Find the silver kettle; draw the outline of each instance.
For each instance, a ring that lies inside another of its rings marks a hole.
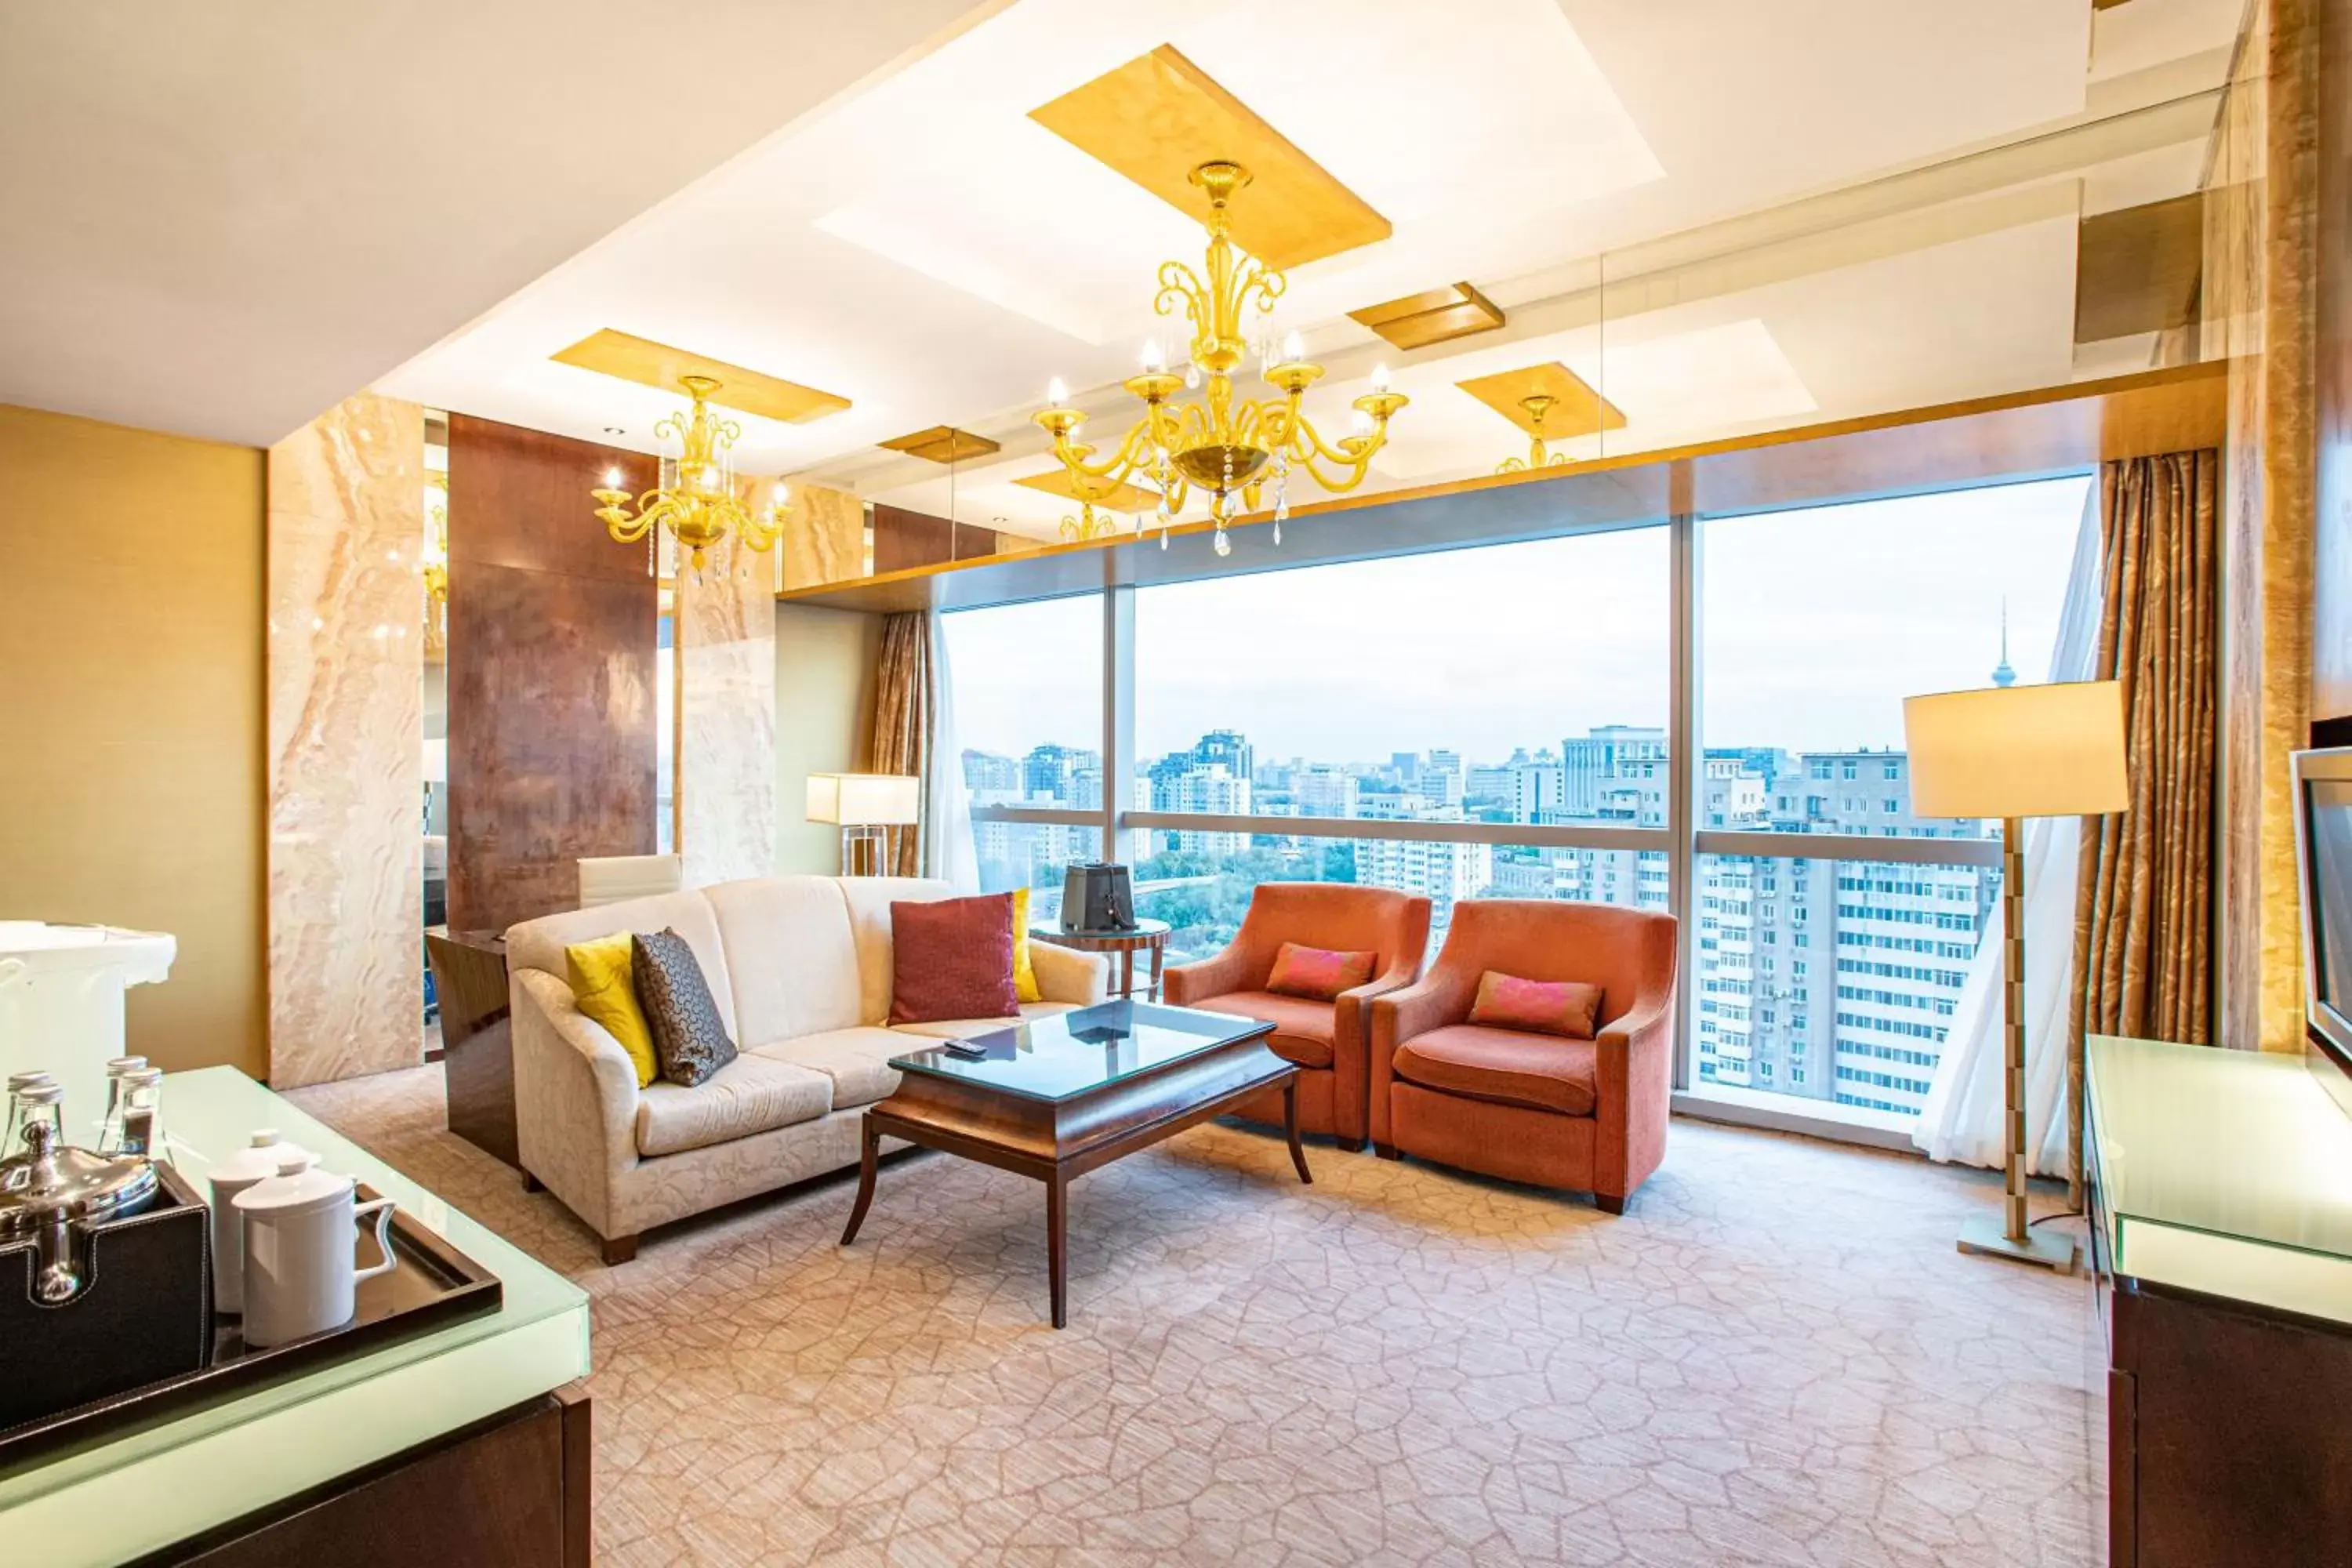
[[[32,1237],[38,1241],[40,1265],[34,1285],[34,1300],[44,1305],[62,1305],[79,1294],[85,1284],[86,1260],[75,1257],[72,1226],[75,1220],[102,1221],[138,1215],[154,1204],[161,1183],[152,1161],[138,1156],[109,1157],[65,1144],[58,1105],[62,1091],[53,1083],[25,1085],[16,1095],[26,1115],[18,1134],[22,1146],[0,1160],[0,1246]]]

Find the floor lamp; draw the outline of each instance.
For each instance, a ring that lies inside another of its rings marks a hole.
[[[887,828],[915,824],[919,818],[921,782],[917,776],[866,773],[811,773],[807,779],[805,820],[840,826],[842,876],[880,875]]]
[[[1963,1225],[1959,1250],[2003,1257],[2072,1271],[2075,1246],[2070,1236],[2032,1233],[2027,1222],[2027,1177],[2024,908],[2026,892],[2022,818],[2114,813],[2129,805],[2122,687],[2115,680],[2007,687],[1917,696],[1904,702],[1912,807],[1914,816],[2002,819],[2006,1200],[2001,1224],[1982,1216]]]

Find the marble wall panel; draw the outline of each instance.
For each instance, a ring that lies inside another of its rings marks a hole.
[[[362,394],[269,448],[267,468],[269,1081],[286,1088],[416,1065],[423,1052],[420,705],[424,463],[422,411],[414,405]]]
[[[776,853],[776,612],[772,557],[740,548],[731,540],[724,550],[711,552],[701,573],[681,571],[674,601],[675,679],[677,683],[676,839],[688,887],[772,873]]]
[[[814,485],[795,486],[792,513],[780,545],[782,552],[782,586],[787,589],[805,588],[866,576],[865,504],[855,494]]]

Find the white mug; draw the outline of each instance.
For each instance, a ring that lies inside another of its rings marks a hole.
[[[278,1173],[280,1163],[289,1156],[299,1156],[304,1165],[316,1165],[317,1156],[292,1144],[282,1142],[275,1129],[260,1129],[251,1134],[249,1147],[222,1159],[207,1172],[212,1195],[210,1224],[215,1310],[228,1315],[243,1311],[242,1284],[244,1247],[241,1214],[233,1205],[237,1195]]]
[[[279,1173],[239,1194],[233,1202],[243,1221],[244,1341],[257,1349],[271,1347],[341,1326],[355,1315],[357,1282],[395,1269],[398,1261],[388,1242],[394,1200],[384,1197],[356,1205],[352,1178],[303,1166],[297,1157],[281,1163]],[[356,1269],[353,1228],[359,1217],[374,1215],[373,1233],[383,1261],[364,1269]]]

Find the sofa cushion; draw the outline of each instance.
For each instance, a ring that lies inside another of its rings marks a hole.
[[[637,998],[632,971],[635,937],[632,933],[619,932],[567,946],[564,951],[569,983],[579,1011],[604,1027],[632,1060],[640,1089],[658,1078],[658,1062],[649,1025]]]
[[[919,1022],[891,1026],[893,1032],[923,1038],[950,1038],[966,1037],[1012,1026],[1022,1022],[1076,1011],[1076,1004],[1039,1002],[1021,1004],[1018,1017],[994,1017]],[[908,1048],[923,1048],[918,1044]]]
[[[635,1135],[638,1154],[650,1158],[717,1144],[823,1116],[832,1108],[832,1080],[820,1072],[751,1055],[742,1055],[692,1089],[661,1080],[646,1087],[638,1100]]]
[[[1276,1055],[1302,1067],[1328,1068],[1334,1060],[1335,1004],[1326,1001],[1313,1001],[1261,991],[1243,991],[1187,1002],[1186,1006],[1273,1023],[1276,1031],[1265,1042]]]
[[[888,1021],[893,1024],[1015,1015],[1018,1007],[1013,934],[1013,900],[1008,893],[937,900],[908,900],[892,905],[893,983]]]
[[[785,1039],[759,1047],[750,1054],[819,1072],[833,1083],[832,1108],[836,1110],[878,1101],[896,1090],[901,1075],[887,1066],[888,1058],[923,1048],[921,1042],[894,1030],[875,1026],[859,1026]]]
[[[1273,994],[1323,1002],[1333,1002],[1341,993],[1370,982],[1378,962],[1374,952],[1325,950],[1286,941],[1280,943],[1265,989]]]
[[[1603,996],[1601,987],[1581,982],[1533,980],[1489,970],[1483,972],[1468,1021],[1474,1024],[1585,1039],[1594,1038]]]
[[[1400,1044],[1391,1060],[1395,1076],[1426,1088],[1468,1097],[1578,1116],[1592,1116],[1596,1105],[1597,1052],[1596,1043],[1539,1033],[1463,1024],[1431,1030]]]
[[[879,1025],[890,1016],[893,971],[891,905],[898,902],[941,900],[960,896],[952,883],[934,879],[856,877],[843,879],[837,883],[849,911],[860,984],[859,1023]]]
[[[694,953],[721,1018],[732,1021],[736,1016],[726,952],[713,908],[700,889],[627,900],[587,910],[565,911],[519,923],[506,931],[509,972],[528,968],[542,970],[561,979],[568,977],[563,950],[570,944],[622,931],[643,933],[670,930],[685,939]]]
[[[794,876],[752,879],[719,884],[702,889],[715,915],[734,987],[736,1036],[739,1041],[775,1040],[862,1024],[859,966],[845,900],[836,879]]]
[[[688,1087],[698,1085],[736,1058],[738,1050],[690,946],[674,931],[634,935],[631,970],[639,1000],[651,1031],[662,1079]]]

